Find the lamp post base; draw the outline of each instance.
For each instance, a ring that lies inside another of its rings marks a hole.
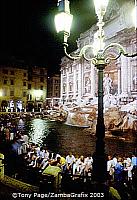
[[[107,158],[106,154],[102,155],[99,155],[95,152],[93,155],[93,174],[92,178],[93,176],[93,181],[97,182],[95,183],[99,183],[101,184],[106,182],[107,178]]]
[[[102,117],[103,118],[98,117],[97,121],[96,132],[96,139],[97,137],[96,144],[96,149],[94,154],[93,155],[93,180],[99,183],[105,183],[107,179],[107,155],[105,153],[105,140],[104,142],[105,135],[105,131],[104,118]]]

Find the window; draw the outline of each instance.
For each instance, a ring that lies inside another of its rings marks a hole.
[[[31,84],[28,84],[28,89],[31,89]]]
[[[7,96],[7,89],[5,87],[3,90],[3,96]]]
[[[43,90],[43,86],[41,86],[40,89]]]
[[[8,84],[6,83],[8,82],[5,78],[4,83],[4,84]]]
[[[63,84],[63,91],[65,94],[66,90],[66,84]]]
[[[42,74],[44,74],[44,70],[42,69],[40,69],[40,74],[44,75]]]
[[[70,66],[69,69],[69,73],[72,73],[72,66]]]
[[[10,72],[11,75],[14,75],[14,71],[12,69]]]
[[[72,83],[70,81],[69,86],[69,91],[72,91]]]
[[[58,95],[58,93],[56,93],[56,98]]]
[[[14,80],[10,80],[10,84],[13,85],[14,85]]]
[[[26,92],[23,92],[23,97],[26,97]]]
[[[70,91],[72,91],[72,85],[70,85]]]
[[[3,69],[3,74],[8,74],[8,70],[7,69]]]
[[[64,69],[63,72],[64,76],[66,73],[66,69]]]
[[[14,91],[10,91],[10,96],[14,96]]]
[[[26,82],[23,82],[23,86],[26,86]]]
[[[42,76],[40,79],[40,82],[44,82],[44,78]]]
[[[24,73],[24,77],[26,77],[26,73]]]
[[[58,80],[55,80],[55,83],[58,83]]]
[[[58,86],[56,86],[56,90],[58,90]]]
[[[76,82],[76,90],[78,93],[78,79]]]

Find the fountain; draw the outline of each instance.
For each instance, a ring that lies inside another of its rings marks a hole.
[[[104,117],[106,132],[110,134],[117,132],[121,133],[129,131],[136,132],[137,130],[137,100],[125,105],[120,105],[119,103],[118,96],[110,94],[108,94],[104,96]],[[81,127],[90,128],[91,132],[95,133],[96,128],[96,124],[97,108],[96,102],[95,100],[93,105],[91,101],[91,104],[78,106],[72,104],[71,106],[65,106],[65,109],[67,109],[68,115],[65,124],[72,126],[76,126]]]
[[[79,106],[75,107],[74,107],[68,110],[68,116],[66,121],[65,124],[73,126],[83,127],[86,128],[90,127],[92,123],[96,117],[96,108],[93,106],[84,106],[78,107]]]

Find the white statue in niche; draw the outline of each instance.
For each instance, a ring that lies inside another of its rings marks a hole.
[[[90,93],[91,85],[91,80],[88,78],[86,78],[85,83],[85,91],[86,93]]]
[[[112,80],[109,76],[109,74],[105,74],[105,77],[103,79],[104,93],[104,95],[109,95],[112,88]]]

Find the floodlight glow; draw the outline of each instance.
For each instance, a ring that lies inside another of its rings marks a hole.
[[[39,98],[43,95],[43,91],[41,90],[34,90],[33,93],[34,96],[38,98]]]
[[[70,34],[70,32],[73,16],[71,16],[73,15],[63,12],[60,13],[55,16],[55,24],[57,32],[57,33],[61,32],[65,32],[69,34]]]

